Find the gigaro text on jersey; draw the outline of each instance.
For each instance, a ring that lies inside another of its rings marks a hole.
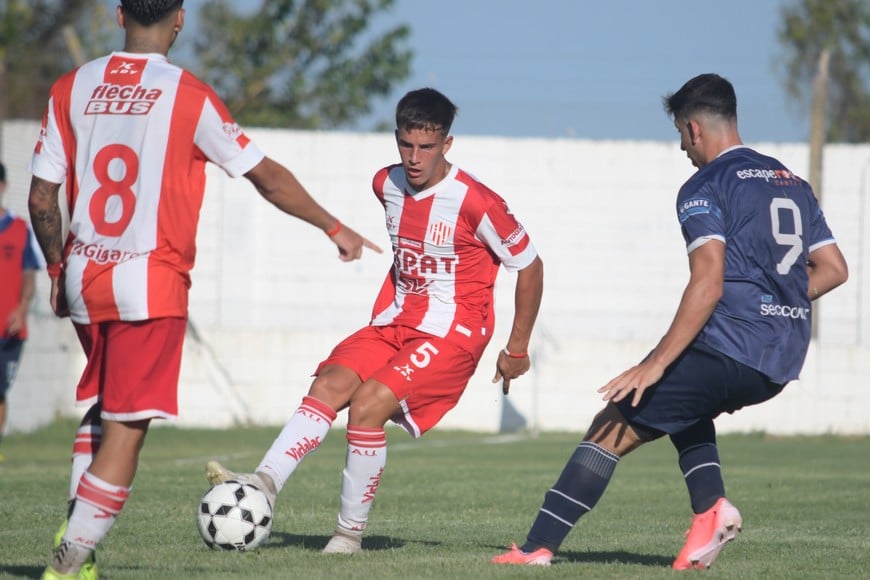
[[[760,310],[760,314],[764,316],[771,316],[805,320],[809,319],[810,308],[797,306],[793,306],[774,304],[761,304]]]
[[[140,254],[132,251],[117,249],[109,249],[99,244],[94,243],[86,244],[76,239],[72,244],[70,251],[70,255],[82,256],[98,264],[115,263],[121,263],[139,256]]]
[[[85,114],[111,114],[144,115],[149,113],[154,104],[162,94],[161,89],[148,89],[140,85],[125,85],[103,84],[96,87],[93,92],[91,98],[86,107]]]

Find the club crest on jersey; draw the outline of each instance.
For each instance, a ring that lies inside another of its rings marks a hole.
[[[243,132],[241,128],[237,123],[233,123],[225,122],[222,126],[223,132],[229,137],[234,140],[238,138]]]
[[[122,115],[147,115],[163,93],[160,89],[148,89],[140,85],[101,84],[95,88],[85,108],[85,115],[117,114]]]
[[[439,222],[429,225],[427,233],[427,239],[433,244],[440,245],[446,242],[452,238],[453,231],[451,226],[443,222]]]
[[[41,127],[37,142],[34,151],[37,154],[41,153],[44,142],[47,137],[47,130],[45,126],[45,121],[43,121],[43,126]]]

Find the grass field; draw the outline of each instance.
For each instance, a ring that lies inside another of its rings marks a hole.
[[[247,470],[255,466],[278,429],[184,430],[161,426],[150,433],[130,502],[97,553],[102,578],[475,578],[674,578],[669,566],[680,547],[691,516],[686,492],[669,441],[658,441],[623,459],[600,505],[580,521],[548,568],[496,567],[487,561],[512,541],[521,543],[546,491],[579,440],[579,434],[551,433],[534,438],[436,431],[415,442],[401,431],[388,431],[389,459],[364,542],[365,552],[351,557],[319,554],[335,524],[345,445],[343,430],[333,431],[317,453],[307,458],[278,499],[272,536],[264,547],[252,554],[210,551],[199,538],[194,521],[194,508],[205,489],[204,464],[209,457],[224,460],[230,467]],[[801,437],[776,438],[755,434],[721,437],[720,448],[730,498],[744,513],[744,532],[724,550],[706,578],[870,578],[868,527],[870,516],[870,438]],[[2,442],[7,461],[0,471],[0,578],[38,577],[50,557],[52,537],[64,515],[73,423],[61,422],[34,434],[9,436]]]

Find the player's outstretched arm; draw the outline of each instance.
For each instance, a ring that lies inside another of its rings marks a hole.
[[[502,380],[503,393],[508,394],[510,387],[511,380],[524,374],[530,369],[530,361],[528,351],[531,335],[540,306],[543,290],[543,261],[537,256],[534,261],[518,272],[515,293],[515,310],[512,328],[506,348],[499,352],[496,363],[496,371],[492,383]]]
[[[311,224],[326,232],[339,249],[339,256],[344,262],[360,258],[364,247],[380,253],[382,252],[381,248],[342,223],[316,202],[291,172],[282,165],[267,157],[245,175],[263,197],[282,211]]]
[[[818,298],[842,284],[848,279],[848,267],[844,257],[836,244],[828,244],[815,250],[809,255],[808,270],[809,279],[808,292],[811,300]]]
[[[711,240],[689,253],[690,277],[671,325],[656,347],[643,361],[620,374],[598,390],[606,401],[617,402],[632,395],[632,405],[637,407],[645,390],[661,378],[665,370],[689,345],[704,326],[714,310],[722,294],[724,286],[725,244],[717,240]]]

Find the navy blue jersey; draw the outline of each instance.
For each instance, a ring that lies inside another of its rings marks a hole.
[[[744,146],[728,150],[696,173],[681,187],[677,200],[677,212],[689,253],[712,238],[725,243],[724,292],[712,315],[697,337],[697,341],[761,372],[775,382],[782,383],[798,378],[808,348],[811,331],[811,303],[808,293],[808,256],[812,250],[835,241],[810,186],[776,160]]]

